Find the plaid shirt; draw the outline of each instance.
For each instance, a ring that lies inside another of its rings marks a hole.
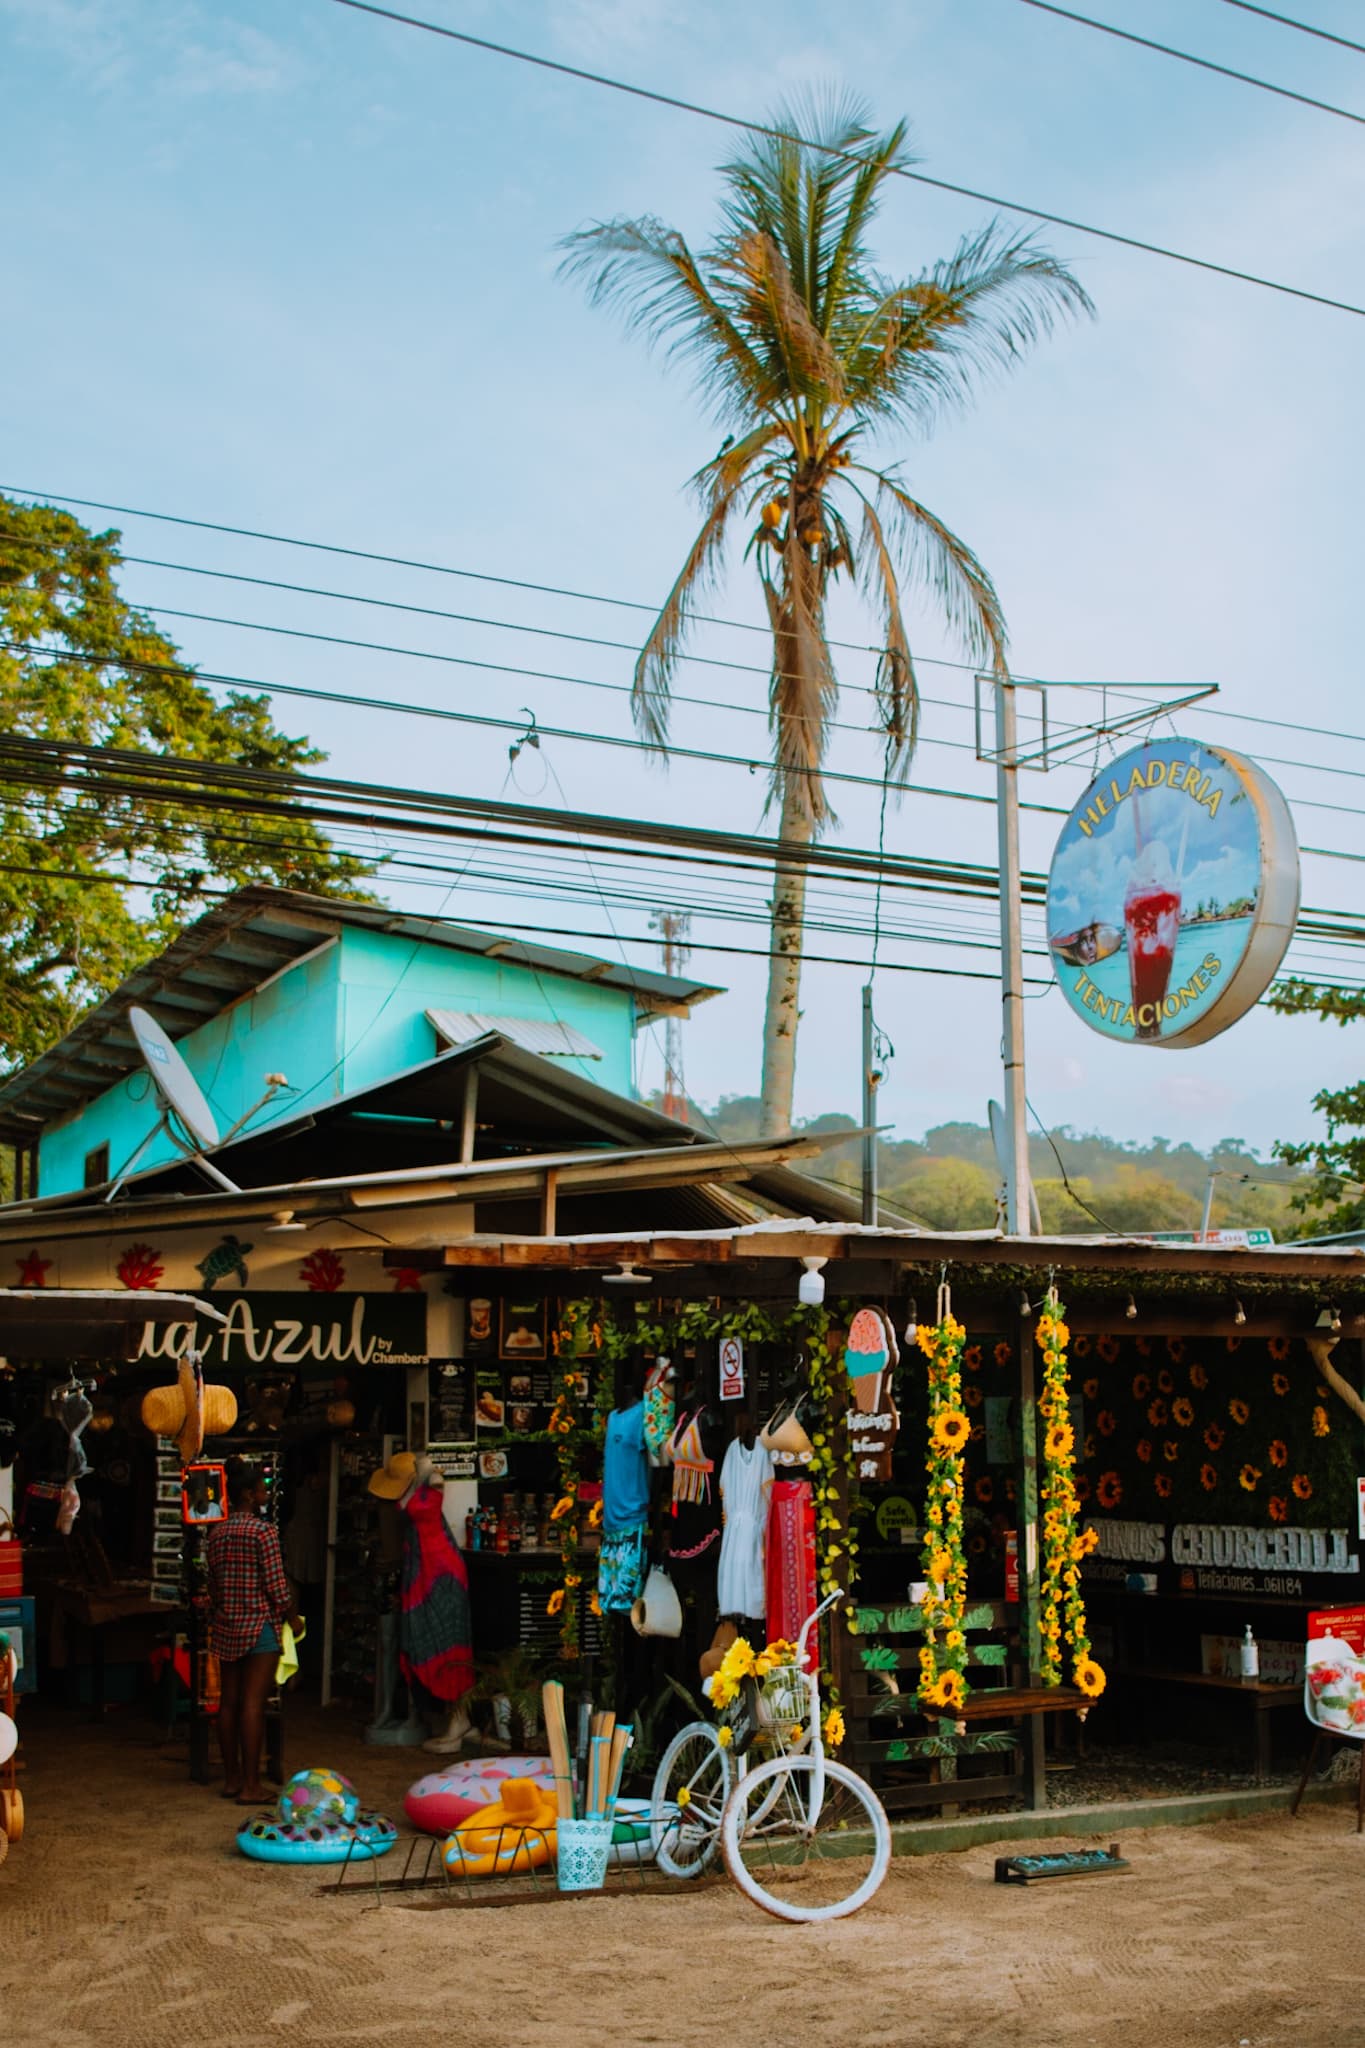
[[[278,1628],[292,1611],[293,1601],[283,1562],[279,1537],[273,1525],[253,1513],[236,1511],[210,1531],[207,1542],[208,1587],[213,1616],[213,1645],[219,1657],[229,1661],[252,1653],[263,1627],[272,1623]]]

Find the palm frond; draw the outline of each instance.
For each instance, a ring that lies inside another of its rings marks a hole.
[[[860,584],[870,600],[878,605],[883,621],[884,645],[878,664],[875,686],[878,708],[887,742],[887,770],[889,779],[900,785],[906,777],[918,739],[920,700],[913,660],[902,614],[900,590],[895,564],[883,527],[872,502],[855,485],[851,485],[861,501],[863,546],[860,550]]]
[[[936,597],[944,617],[971,659],[1002,677],[1008,674],[1007,633],[1000,601],[991,578],[972,550],[924,505],[912,497],[893,475],[853,464],[853,468],[873,481],[878,510],[889,515],[893,535],[912,577]]]
[[[651,216],[595,224],[563,238],[559,275],[585,283],[590,304],[619,311],[629,330],[641,332],[670,359],[693,365],[702,389],[719,400],[722,413],[749,423],[755,408],[766,409],[770,380],[749,342],[713,294],[699,263],[682,236]]]
[[[779,405],[794,398],[814,397],[819,402],[841,403],[843,394],[843,372],[838,358],[812,319],[781,249],[770,233],[756,232],[740,238],[720,266],[734,278],[744,304],[748,332],[767,337],[772,356],[770,404]]]

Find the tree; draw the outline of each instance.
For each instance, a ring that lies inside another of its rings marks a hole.
[[[919,1159],[888,1193],[888,1203],[937,1230],[964,1230],[989,1228],[996,1220],[996,1175],[975,1162],[958,1158],[934,1157]]]
[[[0,1064],[26,1063],[70,1029],[80,1013],[156,952],[213,896],[253,879],[317,890],[351,887],[364,867],[339,853],[304,819],[261,819],[195,810],[192,793],[178,806],[145,805],[110,792],[95,773],[74,765],[50,783],[0,780],[4,856],[0,866]],[[68,513],[0,498],[0,719],[8,734],[290,772],[323,757],[304,740],[285,736],[272,722],[267,697],[234,692],[218,703],[172,643],[118,591],[119,534],[93,534]],[[142,888],[120,886],[131,875]]]
[[[1309,1216],[1320,1235],[1365,1229],[1365,1081],[1337,1090],[1321,1090],[1312,1098],[1312,1107],[1327,1120],[1326,1137],[1302,1143],[1279,1142],[1274,1148],[1275,1155],[1292,1167],[1310,1169],[1313,1177],[1292,1199],[1292,1207]],[[1271,1007],[1283,1015],[1312,1014],[1343,1027],[1365,1016],[1365,993],[1330,985],[1320,986],[1293,979],[1276,986],[1270,998]]]
[[[902,606],[902,579],[925,586],[972,661],[1006,674],[1006,627],[993,582],[971,549],[910,491],[899,470],[862,460],[878,431],[926,431],[945,406],[966,400],[981,372],[1010,365],[1063,315],[1091,309],[1077,280],[1029,237],[990,224],[929,270],[897,282],[875,269],[868,239],[886,180],[911,164],[904,121],[877,138],[860,103],[833,99],[777,111],[773,134],[751,141],[721,171],[725,187],[717,238],[697,255],[678,232],[651,216],[598,223],[566,238],[563,269],[673,359],[688,363],[728,435],[719,452],[692,478],[705,518],[634,668],[634,712],[642,735],[666,752],[671,684],[695,603],[718,575],[733,525],[750,519],[746,551],[759,576],[774,639],[769,709],[774,752],[770,800],[780,810],[764,1035],[761,1127],[765,1135],[790,1129],[806,897],[805,851],[832,817],[821,772],[839,686],[825,631],[826,594],[837,575],[855,579],[880,615],[884,641],[875,684],[889,783],[903,784],[915,744],[919,695]]]

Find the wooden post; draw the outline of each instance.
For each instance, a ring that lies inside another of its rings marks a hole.
[[[1018,1525],[1021,1644],[1025,1663],[1025,1682],[1033,1686],[1041,1683],[1041,1649],[1040,1530],[1039,1526],[1036,1350],[1032,1319],[1021,1314],[1018,1321],[1018,1410],[1016,1482]],[[1022,1732],[1025,1797],[1030,1811],[1047,1807],[1045,1763],[1045,1715],[1033,1713],[1025,1718]]]
[[[477,1066],[471,1064],[465,1071],[459,1130],[459,1163],[471,1163],[474,1156],[479,1079]]]
[[[544,1173],[542,1184],[540,1210],[540,1234],[548,1238],[555,1234],[557,1201],[558,1170],[554,1168],[547,1168]]]

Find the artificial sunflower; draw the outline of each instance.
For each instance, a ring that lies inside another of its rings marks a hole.
[[[1172,1419],[1182,1428],[1188,1428],[1194,1423],[1195,1411],[1192,1403],[1187,1397],[1179,1396],[1173,1402],[1171,1408]]]
[[[1295,1474],[1291,1483],[1291,1489],[1295,1497],[1301,1501],[1305,1501],[1311,1498],[1313,1492],[1312,1481],[1305,1474]]]
[[[1012,1504],[1016,1501],[1016,1488],[1014,1479],[1008,1476],[1005,1481],[1005,1499]],[[1089,1481],[1085,1482],[1088,1491]]]
[[[1152,1339],[1140,1335],[1135,1338],[1135,1347],[1139,1355],[1143,1357],[1151,1357],[1153,1348]]]
[[[1168,1396],[1174,1392],[1174,1379],[1169,1370],[1162,1368],[1157,1375],[1157,1384],[1160,1391]]]
[[[981,1504],[988,1504],[993,1498],[994,1491],[993,1482],[990,1476],[984,1475],[975,1481],[974,1486],[975,1499]]]
[[[1103,1408],[1096,1417],[1096,1425],[1101,1435],[1108,1437],[1113,1435],[1117,1427],[1116,1418],[1112,1411]]]
[[[1240,1426],[1245,1424],[1249,1419],[1251,1411],[1248,1403],[1239,1397],[1233,1397],[1228,1403],[1228,1411],[1232,1421]]]
[[[554,1616],[559,1614],[563,1608],[566,1596],[565,1588],[560,1587],[551,1594],[546,1607],[547,1616]]]
[[[1277,1468],[1284,1468],[1288,1462],[1288,1449],[1283,1440],[1271,1440],[1268,1446],[1268,1454],[1271,1465]]]
[[[968,1554],[973,1557],[980,1557],[985,1555],[988,1547],[986,1537],[978,1532],[970,1538],[967,1545]]]
[[[966,1416],[959,1409],[945,1408],[936,1417],[931,1435],[931,1442],[936,1449],[948,1451],[958,1451],[965,1445],[970,1433],[970,1426]]]
[[[1092,1341],[1088,1335],[1077,1335],[1072,1346],[1074,1355],[1081,1358],[1088,1356],[1092,1348]]]
[[[1158,1397],[1150,1402],[1146,1412],[1149,1424],[1154,1428],[1161,1428],[1166,1424],[1168,1417],[1168,1409],[1165,1400]]]
[[[1081,1474],[1075,1478],[1075,1490],[1078,1503],[1082,1504],[1090,1499],[1092,1492],[1092,1484],[1088,1476]],[[1007,1481],[1007,1499],[1014,1500],[1013,1482]]]
[[[1201,1465],[1200,1472],[1200,1484],[1207,1493],[1215,1490],[1218,1484],[1218,1472],[1212,1464],[1206,1462]]]
[[[1170,1498],[1173,1491],[1173,1482],[1166,1473],[1157,1473],[1154,1480],[1155,1491],[1160,1498],[1165,1499]]]
[[[574,1510],[575,1502],[573,1495],[565,1495],[557,1500],[551,1511],[551,1519],[557,1522],[562,1520]]]
[[[1290,1390],[1291,1383],[1289,1377],[1281,1372],[1277,1372],[1272,1375],[1272,1388],[1277,1396],[1287,1396]]]
[[[1191,1362],[1188,1371],[1189,1384],[1197,1390],[1202,1391],[1208,1387],[1208,1374],[1206,1369],[1200,1362]]]
[[[1094,1432],[1088,1432],[1085,1436],[1082,1448],[1083,1459],[1088,1462],[1094,1459],[1097,1454],[1097,1440]]]
[[[1100,1357],[1107,1363],[1112,1363],[1118,1358],[1120,1349],[1118,1339],[1111,1334],[1105,1333],[1098,1338],[1096,1347]]]
[[[600,1498],[591,1504],[587,1519],[588,1527],[593,1528],[598,1528],[602,1525],[603,1515],[603,1502]]]
[[[716,1730],[716,1742],[723,1749],[729,1749],[733,1743],[733,1729],[727,1724],[722,1724]]]
[[[1204,1442],[1210,1451],[1216,1452],[1222,1448],[1225,1440],[1225,1432],[1219,1424],[1212,1423],[1204,1430]]]
[[[1082,1392],[1085,1399],[1093,1401],[1099,1397],[1099,1381],[1097,1377],[1092,1376],[1083,1381]]]
[[[965,1699],[965,1686],[961,1675],[950,1667],[941,1673],[934,1689],[936,1703],[956,1709],[961,1707]]]
[[[1281,1524],[1287,1521],[1288,1513],[1288,1504],[1284,1495],[1273,1495],[1269,1497],[1268,1506],[1269,1515],[1272,1522]]]
[[[674,1801],[679,1807],[684,1809],[690,1805],[692,1800],[692,1794],[690,1788],[684,1784],[676,1789],[674,1796]]]
[[[1132,1383],[1132,1395],[1135,1401],[1141,1402],[1147,1399],[1151,1391],[1151,1381],[1150,1376],[1144,1373],[1139,1373],[1134,1376]]]
[[[595,1589],[590,1597],[590,1610],[593,1615],[600,1618],[602,1613],[602,1609],[599,1596]]]
[[[1243,1465],[1239,1474],[1239,1487],[1248,1492],[1253,1492],[1259,1483],[1262,1476],[1261,1469],[1248,1462]]]
[[[1326,1408],[1318,1404],[1312,1411],[1312,1429],[1315,1437],[1322,1438],[1330,1434],[1331,1424]]]
[[[1277,1336],[1269,1339],[1268,1348],[1271,1358],[1278,1362],[1282,1362],[1289,1356],[1290,1348],[1290,1340],[1283,1336]]]
[[[997,1342],[994,1348],[994,1359],[997,1366],[1002,1367],[1008,1364],[1013,1356],[1012,1346],[1006,1341],[1002,1340]]]
[[[1163,1455],[1167,1463],[1173,1463],[1178,1461],[1180,1448],[1178,1440],[1166,1439],[1163,1444]]]
[[[984,1398],[981,1387],[975,1384],[970,1384],[963,1389],[963,1397],[966,1404],[969,1408],[977,1408],[981,1406]]]
[[[836,1706],[830,1708],[825,1717],[823,1727],[823,1737],[826,1748],[836,1749],[842,1745],[845,1739],[845,1723],[843,1714],[840,1708]]]
[[[1137,1441],[1135,1448],[1137,1457],[1144,1463],[1150,1463],[1153,1456],[1153,1445],[1150,1439],[1144,1438]]]
[[[1167,1353],[1175,1363],[1180,1363],[1185,1355],[1185,1341],[1179,1334],[1167,1338],[1166,1343]]]
[[[972,1425],[970,1436],[970,1441],[975,1444],[983,1442],[986,1436],[986,1428],[984,1423],[979,1422]]]
[[[1108,1511],[1116,1508],[1121,1502],[1123,1494],[1122,1484],[1117,1472],[1110,1470],[1101,1475],[1097,1487],[1096,1497],[1100,1506]]]
[[[1068,1422],[1054,1422],[1048,1427],[1045,1437],[1045,1456],[1050,1460],[1055,1460],[1069,1454],[1074,1449],[1074,1433]]]
[[[1074,1672],[1075,1681],[1078,1687],[1092,1699],[1098,1698],[1104,1690],[1107,1680],[1102,1667],[1092,1658],[1085,1656],[1077,1661]]]

